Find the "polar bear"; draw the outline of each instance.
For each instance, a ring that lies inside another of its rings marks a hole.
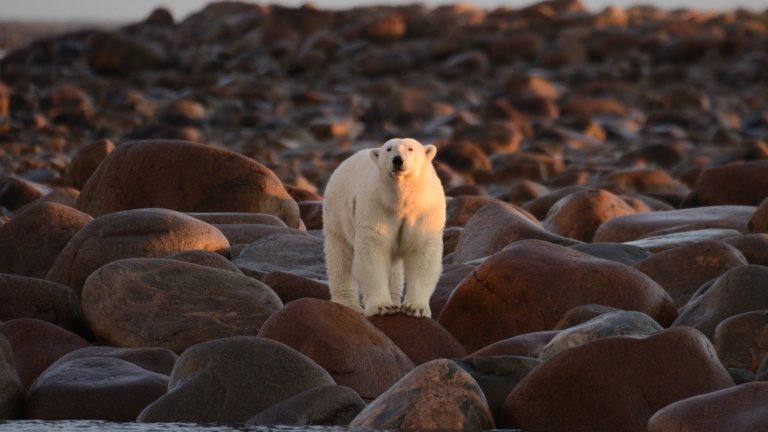
[[[400,312],[417,317],[431,317],[429,301],[441,273],[444,228],[446,217],[446,204],[443,188],[432,164],[437,150],[434,145],[424,145],[413,139],[390,139],[379,148],[361,150],[342,162],[331,176],[325,190],[323,209],[323,231],[325,239],[325,254],[332,300],[347,306],[368,316]],[[360,303],[361,292],[364,309]]]

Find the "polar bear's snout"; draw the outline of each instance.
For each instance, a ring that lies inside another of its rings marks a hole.
[[[403,171],[405,169],[404,165],[404,161],[402,157],[399,155],[397,155],[392,158],[392,170],[395,172]]]

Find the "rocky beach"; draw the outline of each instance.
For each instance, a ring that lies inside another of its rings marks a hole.
[[[235,2],[213,3],[182,20],[159,7],[142,21],[121,26],[85,28],[14,45],[0,60],[0,426],[18,421],[102,420],[115,422],[253,426],[338,426],[355,429],[705,432],[768,431],[768,11],[738,10],[715,12],[642,6],[589,11],[579,0],[553,0],[490,11],[465,4],[361,7],[333,10]],[[330,300],[323,250],[322,193],[333,170],[356,150],[378,146],[392,137],[410,137],[438,147],[434,165],[447,196],[442,273],[430,303],[432,319],[399,314],[367,317]],[[6,27],[3,38],[27,41]]]

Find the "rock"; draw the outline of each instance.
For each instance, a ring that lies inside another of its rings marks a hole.
[[[726,367],[747,369],[756,373],[761,363],[768,353],[768,340],[766,336],[768,332],[768,310],[759,310],[735,315],[720,322],[715,329],[713,343],[721,363]]]
[[[607,313],[620,311],[620,309],[615,308],[598,304],[587,304],[573,307],[566,312],[557,323],[554,328],[558,330],[564,330],[579,325],[599,316]]]
[[[227,239],[230,245],[243,244],[249,244],[270,236],[277,234],[290,233],[296,232],[302,235],[302,231],[292,229],[273,225],[251,224],[216,224],[212,225],[221,232]]]
[[[456,363],[471,375],[481,388],[495,419],[499,417],[501,407],[509,394],[530,372],[541,364],[540,360],[528,357],[514,356],[492,356],[490,357],[474,357],[459,361]]]
[[[765,198],[760,204],[757,209],[748,222],[746,230],[752,233],[764,233],[768,234],[768,198]]]
[[[755,211],[755,207],[743,206],[716,206],[710,207],[693,208],[669,211],[640,213],[611,219],[600,226],[595,234],[593,241],[598,242],[625,242],[653,236],[712,228],[741,230]]]
[[[126,347],[161,346],[179,353],[195,344],[223,337],[243,335],[256,335],[267,318],[282,307],[282,302],[270,288],[257,280],[231,272],[167,259],[139,259],[118,260],[100,268],[88,278],[82,292],[81,306],[84,319],[95,335],[113,346]]]
[[[553,205],[562,199],[573,193],[588,189],[584,186],[578,185],[571,185],[553,191],[529,202],[522,207],[529,212],[538,220],[545,220],[549,211]]]
[[[631,266],[651,256],[651,252],[641,247],[622,243],[587,243],[570,246],[573,249],[596,257],[621,263],[626,265]]]
[[[706,241],[675,247],[662,251],[632,266],[646,274],[668,292],[675,301],[678,308],[686,304],[696,290],[705,282],[721,275],[732,268],[747,264],[747,260],[736,248],[720,241]]]
[[[471,354],[470,358],[510,356],[537,357],[542,348],[555,336],[560,332],[554,330],[533,332],[515,336],[498,341],[478,350]]]
[[[725,229],[712,228],[697,230],[678,232],[647,237],[625,243],[626,245],[638,247],[648,250],[654,253],[659,253],[674,248],[712,241],[718,241],[740,235],[738,231],[731,229]]]
[[[0,420],[6,420],[20,418],[23,414],[25,399],[25,395],[18,375],[14,366],[14,359],[11,344],[0,334]]]
[[[626,310],[634,310],[646,313],[663,325],[669,324],[676,316],[673,301],[665,291],[645,275],[622,264],[600,259],[560,246],[538,240],[524,240],[515,243],[490,257],[477,267],[475,271],[460,284],[445,306],[438,320],[447,329],[469,350],[473,351],[491,343],[520,334],[552,329],[565,312],[577,305],[598,303]]]
[[[671,403],[694,396],[730,387],[734,385],[728,373],[718,361],[708,340],[698,331],[688,328],[675,328],[645,338],[621,337],[606,338],[568,350],[552,358],[534,370],[512,391],[503,405],[499,426],[505,428],[519,428],[526,430],[612,431],[645,431],[648,420],[655,412]]]
[[[71,82],[59,83],[47,88],[41,93],[40,104],[50,119],[57,122],[76,124],[82,124],[91,120],[94,115],[94,110],[93,101],[89,94],[80,86]]]
[[[266,274],[262,280],[266,285],[270,286],[280,298],[284,304],[302,298],[314,298],[322,300],[331,300],[329,288],[327,284],[316,280],[286,272],[275,271]]]
[[[523,151],[525,152],[507,153],[496,153],[490,157],[492,168],[491,179],[501,184],[514,182],[522,179],[526,179],[541,182],[562,173],[565,168],[562,158],[558,155],[545,154],[531,151]]]
[[[354,390],[348,387],[335,385],[326,385],[312,388],[291,397],[268,408],[247,421],[245,425],[263,425],[306,426],[317,425],[330,426],[346,426],[365,408],[366,404]]]
[[[90,68],[99,73],[114,74],[134,74],[148,70],[160,68],[171,65],[173,57],[158,44],[132,37],[124,32],[116,32],[96,31],[88,37],[85,55]]]
[[[189,142],[165,140],[150,140],[125,143],[119,146],[107,156],[82,190],[78,202],[78,208],[94,217],[116,211],[138,208],[159,207],[188,212],[248,212],[273,214],[283,220],[290,228],[298,228],[301,224],[298,207],[273,172],[254,160],[230,151]]]
[[[600,178],[597,183],[599,187],[618,194],[633,193],[666,192],[671,192],[679,190],[683,187],[665,171],[660,169],[628,169],[609,174]]]
[[[199,265],[216,269],[223,270],[242,275],[243,273],[230,261],[222,255],[220,254],[204,250],[192,250],[188,251],[180,252],[166,256],[165,258]]]
[[[222,252],[228,249],[229,244],[219,230],[205,223],[184,214],[164,209],[136,209],[107,214],[97,218],[76,234],[64,248],[52,266],[46,278],[70,287],[79,295],[88,276],[100,267],[113,261],[123,258],[146,257],[163,257],[176,252],[192,250],[208,250],[214,252]]]
[[[306,298],[293,301],[271,317],[262,327],[259,336],[282,342],[305,354],[331,373],[337,384],[351,387],[364,399],[372,400],[379,396],[414,367],[413,362],[383,333],[361,315],[346,307],[336,303],[315,299]]]
[[[62,356],[67,353],[90,345],[89,343],[79,336],[53,324],[30,318],[20,318],[4,322],[0,326],[0,332],[11,344],[14,360],[24,391],[28,390],[36,378],[53,363]]]
[[[735,236],[722,239],[722,241],[731,245],[738,249],[744,256],[749,264],[768,265],[768,233],[764,234],[751,234]]]
[[[385,334],[417,365],[436,359],[444,358],[453,359],[465,357],[467,353],[463,346],[446,330],[433,319],[425,319],[410,317],[400,313],[396,314],[367,317],[370,322]]]
[[[619,197],[605,190],[593,189],[588,189],[575,192],[560,200],[551,207],[543,224],[544,228],[558,235],[586,242],[591,242],[595,232],[601,224],[608,220],[616,217],[634,214],[635,210]]]
[[[753,265],[745,265],[731,269],[714,281],[711,286],[697,296],[693,297],[677,319],[671,324],[675,326],[690,326],[698,329],[708,337],[713,338],[716,327],[727,318],[746,312],[764,309],[768,309],[768,267]]]
[[[0,274],[0,297],[2,301],[0,305],[0,322],[12,320],[18,318],[31,318],[45,321],[70,330],[74,329],[79,320],[80,312],[79,300],[76,294],[69,288],[63,285],[41,279],[5,274]]]
[[[69,179],[72,186],[77,189],[82,189],[88,180],[95,171],[100,163],[114,150],[115,146],[113,142],[108,139],[102,139],[84,146],[78,150],[69,167]]]
[[[699,201],[702,205],[713,206],[730,204],[739,205],[756,206],[768,196],[768,160],[742,162],[708,168],[702,171],[698,178],[696,185],[696,193]]]
[[[70,207],[58,204],[41,202],[32,204],[17,214],[6,224],[0,227],[0,272],[40,278],[45,278],[60,253],[75,234],[88,224],[93,218]]]
[[[714,432],[727,430],[733,432],[755,432],[768,429],[768,418],[764,414],[765,407],[768,402],[768,383],[762,382],[753,382],[684,399],[669,405],[656,412],[650,419],[648,423],[648,432],[694,431],[701,432]]]
[[[511,243],[527,239],[537,239],[568,246],[579,242],[578,241],[552,234],[542,228],[540,224],[524,211],[510,204],[500,203],[492,203],[483,207],[472,216],[465,226],[453,256],[453,263],[463,263],[494,254]]]
[[[448,264],[443,266],[442,273],[437,283],[435,290],[430,299],[431,317],[438,317],[448,299],[461,281],[474,270],[475,265],[459,264]]]
[[[245,274],[255,278],[260,279],[270,272],[281,271],[304,277],[323,280],[327,280],[323,247],[323,239],[300,232],[299,231],[274,234],[251,243],[232,261]]]
[[[322,212],[323,204],[322,200],[317,200],[313,201],[299,201],[298,204],[302,221],[307,230],[322,230],[323,226]]]
[[[404,429],[487,430],[496,427],[493,418],[482,390],[472,377],[453,361],[442,359],[426,363],[415,369],[365,408],[349,425],[355,428],[380,429]]]
[[[479,146],[469,141],[455,141],[440,147],[435,159],[445,163],[457,172],[471,176],[476,179],[482,179],[487,177],[491,170],[491,165],[487,155]]]
[[[226,212],[209,212],[205,213],[195,212],[189,212],[188,215],[207,223],[213,225],[221,226],[226,225],[269,225],[277,227],[287,227],[284,221],[276,216],[271,214],[261,213],[248,213]]]
[[[539,353],[539,358],[545,361],[565,350],[607,337],[616,336],[628,336],[639,337],[652,335],[663,330],[659,324],[647,315],[641,312],[627,311],[612,311],[600,315],[587,321],[560,331]]]
[[[479,196],[464,195],[454,197],[447,200],[446,207],[446,227],[463,227],[477,211],[486,205],[492,203],[499,203],[499,201],[489,197]]]
[[[56,364],[62,364],[69,361],[78,359],[106,357],[123,360],[136,365],[148,371],[167,376],[171,374],[178,357],[173,351],[160,347],[118,348],[103,346],[90,346],[77,349],[66,354],[57,360]]]
[[[245,336],[223,338],[198,344],[188,349],[179,357],[170,379],[168,393],[144,409],[136,419],[140,422],[150,423],[165,422],[240,424],[268,408],[310,389],[335,384],[329,374],[306,356],[283,344],[269,339]]]
[[[50,188],[28,181],[14,175],[0,175],[0,207],[4,207],[9,210],[15,211],[32,202],[40,198],[50,192]]]
[[[59,360],[41,374],[29,390],[27,401],[26,418],[46,420],[87,419],[118,421],[134,421],[139,413],[149,404],[165,394],[168,383],[168,376],[147,370],[131,362],[114,357],[98,356]]]

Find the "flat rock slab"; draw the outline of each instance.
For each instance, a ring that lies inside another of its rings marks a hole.
[[[267,236],[249,244],[238,256],[233,259],[233,263],[245,274],[261,280],[266,274],[277,271],[285,272],[313,279],[327,280],[323,246],[323,239],[297,231],[292,232],[280,233]]]

